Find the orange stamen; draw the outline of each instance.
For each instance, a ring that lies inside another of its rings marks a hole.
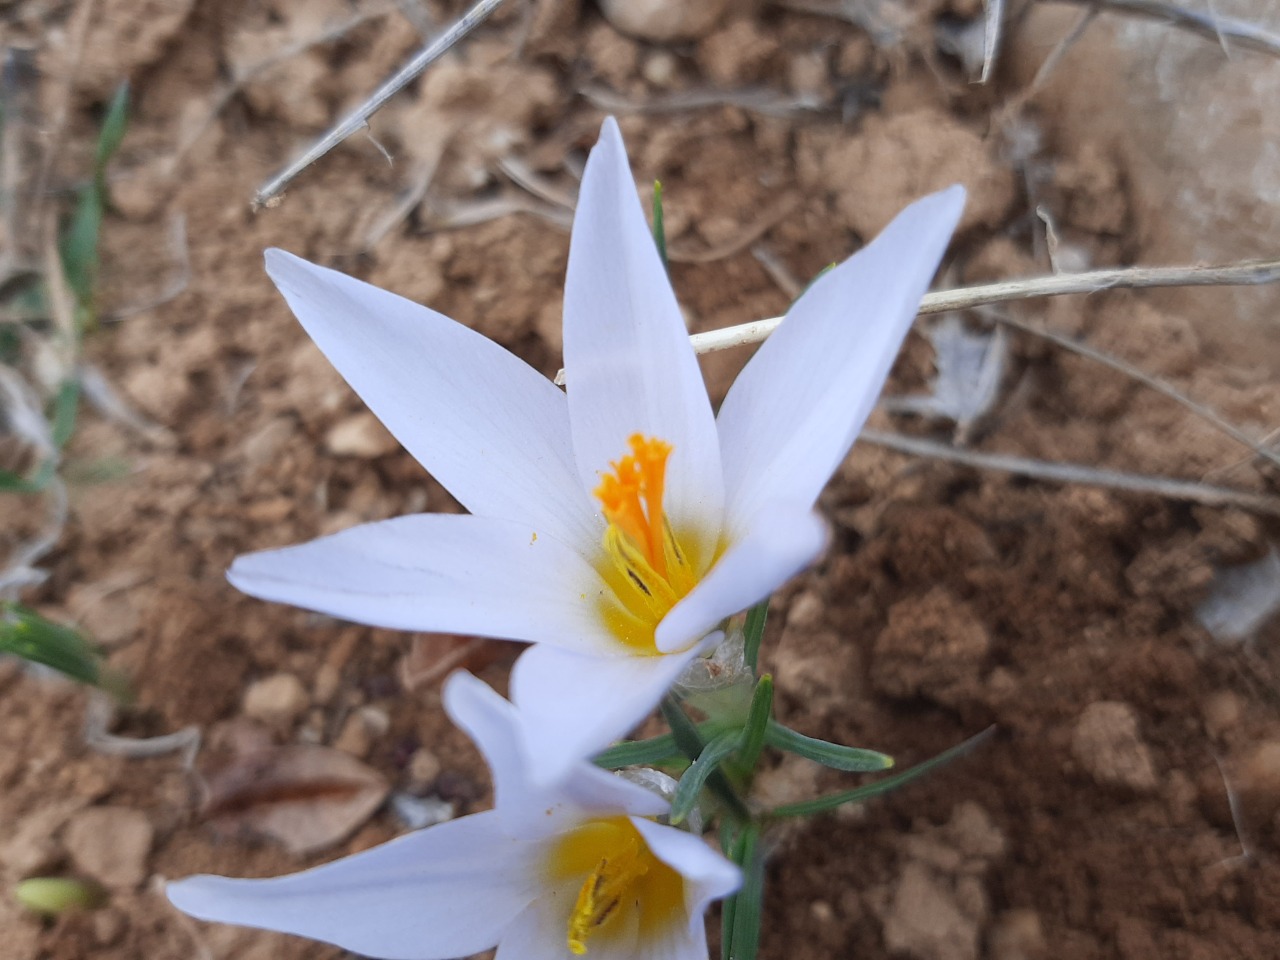
[[[605,519],[625,535],[645,557],[656,573],[665,578],[667,573],[664,545],[664,525],[663,502],[666,466],[672,447],[664,441],[635,434],[628,441],[632,453],[610,463],[614,473],[604,475],[594,494],[601,502]]]

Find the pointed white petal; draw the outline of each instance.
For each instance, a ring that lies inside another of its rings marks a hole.
[[[668,516],[678,528],[696,531],[708,555],[719,535],[723,500],[723,482],[716,430],[705,386],[680,312],[639,203],[616,121],[608,118],[586,166],[571,240],[564,309],[564,360],[574,451],[581,480],[588,491],[594,489],[610,462],[627,453],[627,437],[636,433],[656,437],[674,445],[668,467],[665,503]]]
[[[657,939],[646,942],[643,946],[643,955],[646,960],[707,960],[708,952],[705,917],[700,912],[690,918],[689,924],[676,926],[663,932]]]
[[[558,912],[554,915],[546,902],[540,901],[531,905],[514,920],[506,929],[494,960],[566,960],[570,956],[567,946],[567,919]],[[564,898],[571,904],[568,898],[572,895],[566,892]]]
[[[584,761],[572,767],[562,781],[544,785],[534,782],[530,775],[530,760],[522,734],[523,717],[513,705],[471,674],[461,671],[451,675],[444,687],[444,705],[451,719],[470,736],[485,757],[494,781],[496,810],[508,832],[532,839],[564,830],[593,813],[626,813],[655,816],[667,812],[669,803],[649,791]]]
[[[742,538],[732,544],[698,585],[667,614],[655,631],[655,641],[659,651],[679,650],[704,635],[725,618],[743,610],[767,596],[797,573],[812,563],[826,546],[827,530],[824,521],[806,507],[780,507],[775,504],[760,510]]]
[[[565,541],[595,544],[599,537],[592,503],[577,484],[565,396],[546,378],[496,343],[432,310],[332,270],[316,266],[278,249],[266,252],[267,271],[310,336],[348,382],[405,447],[472,513],[525,521]]]
[[[619,645],[607,632],[590,598],[608,589],[591,566],[572,548],[527,524],[469,515],[418,514],[359,526],[301,545],[238,557],[227,576],[237,588],[259,598],[288,603],[358,622],[396,629],[462,633],[502,639],[549,642],[572,648],[608,651]]]
[[[811,505],[851,446],[875,402],[962,211],[965,190],[956,186],[909,205],[872,243],[814,282],[738,377],[721,407],[718,422],[726,482],[726,517],[730,530],[739,535],[766,501],[779,500]]]
[[[688,832],[632,816],[631,820],[657,858],[680,873],[685,879],[686,904],[692,920],[698,920],[710,902],[724,897],[737,890],[741,882],[741,874],[739,868],[700,838]]]
[[[525,720],[524,736],[533,768],[532,777],[546,783],[563,778],[573,765],[596,754],[639,724],[656,706],[687,663],[702,651],[698,644],[683,653],[655,656],[594,656],[537,644],[524,652],[517,661],[511,675],[512,698]]]
[[[263,880],[243,880],[201,875],[169,884],[165,890],[174,906],[197,918],[286,932],[332,943],[357,953],[386,960],[440,960],[472,954],[497,944],[508,924],[539,894],[538,858],[542,849],[510,839],[499,827],[497,816],[490,811],[431,827],[364,852],[298,874]]]

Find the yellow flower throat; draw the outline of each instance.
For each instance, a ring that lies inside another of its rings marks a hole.
[[[652,631],[672,607],[697,584],[696,560],[682,547],[663,510],[667,461],[673,447],[662,440],[635,434],[628,439],[631,453],[610,464],[611,472],[604,474],[598,487],[593,492],[608,524],[603,542],[610,568],[601,571],[614,593],[618,605],[608,604],[604,612],[611,631],[628,645],[656,653]]]
[[[571,954],[586,955],[590,938],[608,938],[624,918],[634,915],[635,929],[642,942],[655,938],[683,915],[684,883],[679,873],[656,858],[634,825],[625,816],[586,822],[559,840],[552,854],[549,869],[552,880],[577,882],[579,876],[583,878],[567,922],[566,941]]]

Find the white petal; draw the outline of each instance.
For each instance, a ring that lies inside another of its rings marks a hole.
[[[504,639],[549,642],[572,648],[609,651],[619,645],[607,631],[590,598],[609,589],[579,553],[528,524],[467,515],[419,514],[359,526],[305,544],[241,556],[232,566],[227,577],[238,589],[260,598],[293,604],[345,619],[395,629],[462,633]]]
[[[432,310],[332,270],[316,266],[278,249],[266,252],[267,271],[310,336],[359,395],[402,444],[472,513],[528,522],[563,540],[594,544],[600,535],[593,504],[577,484],[565,396],[546,378],[496,343]]]
[[[674,445],[668,466],[665,502],[668,516],[678,528],[694,530],[708,555],[718,539],[723,503],[723,481],[716,430],[706,390],[684,322],[639,203],[616,121],[608,118],[586,165],[571,241],[564,308],[564,357],[574,452],[583,486],[592,491],[610,462],[627,453],[627,438],[635,433],[656,437]]]
[[[531,905],[507,927],[494,960],[567,960],[570,956],[567,946],[567,921],[564,917],[553,916],[543,901]]]
[[[444,705],[451,719],[470,736],[485,757],[494,781],[496,810],[508,832],[531,840],[570,828],[575,823],[595,813],[624,813],[654,816],[667,812],[670,804],[653,793],[584,761],[570,768],[563,781],[544,786],[533,781],[529,773],[530,764],[522,731],[523,717],[512,704],[468,672],[453,673],[444,686]]]
[[[681,874],[685,880],[685,898],[691,921],[698,921],[710,902],[724,897],[736,891],[741,883],[741,873],[738,867],[709,845],[701,838],[684,831],[632,816],[632,821],[656,857]]]
[[[677,926],[665,931],[656,939],[645,943],[643,947],[644,960],[707,960],[708,954],[705,919],[700,913],[690,918],[690,924]]]
[[[683,653],[655,656],[591,656],[538,644],[524,652],[513,667],[511,678],[512,698],[525,720],[524,733],[535,779],[550,783],[565,776],[574,764],[594,755],[635,727],[653,710],[687,663],[702,651],[698,644]]]
[[[826,546],[827,531],[824,521],[806,507],[767,505],[766,509],[759,511],[744,537],[733,544],[691,592],[672,608],[655,630],[655,643],[660,651],[678,650],[704,635],[725,618],[743,610],[767,596],[793,576],[813,562]]]
[[[173,905],[197,918],[291,933],[332,943],[357,953],[386,960],[440,960],[472,954],[497,944],[507,926],[539,894],[538,860],[542,849],[513,841],[505,835],[492,811],[433,826],[364,852],[297,874],[258,881],[200,875],[167,885],[166,891]]]
[[[872,243],[814,282],[738,377],[721,407],[718,422],[726,482],[726,521],[735,535],[741,533],[764,503],[773,499],[811,505],[851,446],[877,398],[962,211],[965,190],[956,186],[909,205]]]

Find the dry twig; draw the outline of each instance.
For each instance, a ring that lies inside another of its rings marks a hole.
[[[1280,467],[1280,454],[1265,444],[1251,437],[1209,408],[1193,400],[1166,381],[1146,372],[1118,357],[1056,333],[1027,324],[997,310],[984,310],[981,314],[1002,325],[1044,340],[1119,372],[1179,404],[1221,432],[1249,448],[1258,455]]]
[[[994,470],[1051,482],[1102,487],[1153,495],[1165,498],[1214,506],[1234,506],[1269,516],[1280,516],[1280,498],[1172,478],[1095,468],[1080,464],[1050,462],[1010,455],[978,452],[927,439],[874,430],[863,430],[858,440],[907,454],[950,462],[985,470]]]
[[[1120,268],[1007,281],[926,294],[917,313],[922,316],[1029,298],[1095,293],[1110,289],[1140,289],[1183,286],[1215,286],[1256,285],[1280,282],[1280,259],[1210,266]],[[774,317],[695,335],[690,338],[697,353],[705,353],[763,341],[782,321],[783,317]]]
[[[1215,12],[1204,13],[1164,0],[1040,0],[1040,2],[1063,2],[1079,4],[1111,12],[1154,19],[1187,30],[1216,41],[1226,47],[1229,41],[1253,50],[1280,56],[1280,35],[1247,20],[1219,15]]]
[[[302,171],[357,131],[367,126],[368,120],[382,105],[488,18],[505,0],[480,0],[457,21],[421,50],[367,99],[335,125],[302,155],[261,187],[253,199],[253,208],[257,209],[275,200],[289,183]]]
[[[661,114],[729,105],[767,116],[790,117],[800,113],[809,113],[826,108],[829,104],[811,95],[786,96],[767,89],[721,90],[710,89],[681,91],[667,95],[651,97],[642,101],[631,99],[598,84],[585,84],[578,91],[596,107],[613,113],[624,114]]]

